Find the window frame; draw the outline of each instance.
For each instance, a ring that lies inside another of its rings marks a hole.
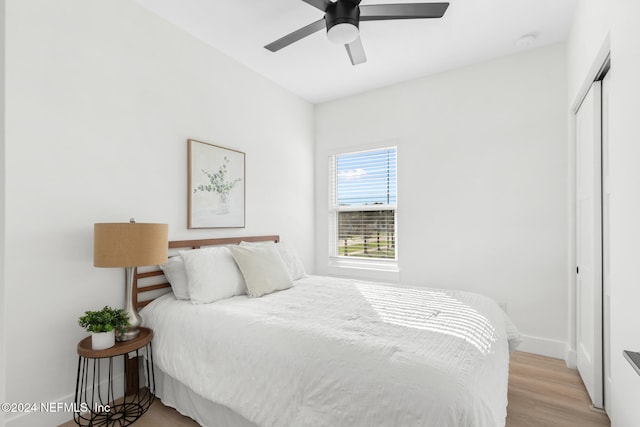
[[[328,164],[329,173],[328,180],[329,189],[328,230],[329,243],[328,248],[329,267],[339,267],[383,271],[398,272],[399,249],[398,240],[398,174],[398,148],[396,144],[385,144],[377,146],[357,147],[351,149],[334,152],[329,155]],[[395,150],[395,203],[376,205],[341,206],[338,203],[338,157],[343,156],[389,149]],[[381,258],[339,255],[339,225],[338,216],[340,212],[389,211],[394,211],[394,258]]]

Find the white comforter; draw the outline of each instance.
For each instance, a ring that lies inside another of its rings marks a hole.
[[[228,407],[260,426],[456,426],[505,426],[509,356],[504,313],[492,300],[476,294],[425,288],[410,288],[353,280],[312,276],[295,282],[293,288],[259,298],[236,297],[204,305],[193,305],[187,301],[178,301],[169,293],[145,308],[142,314],[145,325],[154,329],[154,361],[159,368],[205,398]]]

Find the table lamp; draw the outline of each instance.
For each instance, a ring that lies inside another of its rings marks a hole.
[[[130,327],[125,331],[116,331],[116,341],[128,341],[137,337],[142,320],[133,304],[133,268],[140,266],[147,266],[166,263],[168,254],[168,224],[136,223],[134,218],[128,223],[94,223],[94,267],[124,267],[126,275],[126,291],[125,310],[129,317]]]

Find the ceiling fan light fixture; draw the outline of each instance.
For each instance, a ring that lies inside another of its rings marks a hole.
[[[333,43],[346,45],[351,43],[358,39],[359,33],[359,25],[360,11],[358,5],[361,1],[353,0],[341,0],[329,4],[326,10],[325,18],[327,30],[327,37]]]
[[[332,26],[327,32],[327,36],[330,41],[337,44],[350,44],[358,38],[359,32],[358,27],[350,23],[342,23]]]

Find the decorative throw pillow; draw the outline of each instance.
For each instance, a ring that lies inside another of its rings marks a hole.
[[[183,262],[181,256],[173,256],[165,263],[160,266],[160,267],[171,286],[171,287],[176,298],[180,300],[189,300],[190,298],[188,292],[188,282]]]
[[[247,289],[247,294],[251,297],[259,297],[273,292],[279,290],[290,288],[293,284],[285,265],[278,252],[273,245],[265,245],[261,246],[237,246],[228,248],[241,271],[246,283]]]
[[[295,248],[289,241],[276,243],[274,242],[251,242],[241,241],[240,246],[250,247],[263,246],[275,246],[283,261],[292,280],[297,280],[306,276],[306,274],[303,263],[299,257]]]
[[[186,251],[181,251],[180,255],[183,261],[188,281],[188,293],[192,303],[198,304],[214,302],[218,300],[246,293],[246,286],[243,278],[227,247],[212,247]]]

